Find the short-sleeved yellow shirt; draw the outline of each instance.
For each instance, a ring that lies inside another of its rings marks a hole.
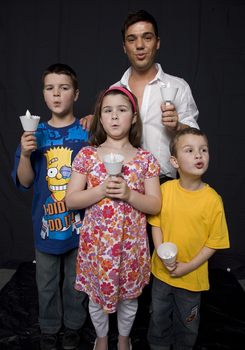
[[[214,249],[220,249],[229,248],[229,239],[227,226],[222,199],[215,190],[208,185],[203,189],[196,191],[188,191],[180,187],[179,180],[173,180],[165,183],[161,186],[162,198],[162,207],[160,213],[155,216],[148,216],[148,222],[153,226],[161,227],[163,235],[163,242],[173,242],[178,248],[177,259],[181,262],[188,262],[194,258],[204,246]],[[207,261],[195,270],[186,275],[176,278],[170,277],[169,272],[164,266],[162,262],[154,250],[151,267],[153,275],[159,279],[172,286],[194,291],[209,290],[208,269],[208,263]]]

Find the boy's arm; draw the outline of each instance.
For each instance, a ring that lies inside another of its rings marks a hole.
[[[157,253],[157,249],[163,242],[163,237],[162,230],[160,227],[152,226],[152,237],[154,245],[155,250]],[[175,270],[176,266],[177,262],[178,264],[177,258],[173,263],[167,264],[165,263],[163,259],[161,259],[162,262],[165,267],[170,271],[171,271]]]
[[[34,171],[33,171],[30,159],[30,157],[23,157],[21,154],[19,164],[17,171],[17,176],[20,183],[23,187],[28,188],[30,187],[34,180]]]
[[[210,248],[206,246],[204,246],[201,250],[192,260],[187,263],[177,262],[176,269],[175,267],[174,271],[170,271],[170,276],[173,277],[180,277],[189,273],[195,270],[211,257],[216,251],[215,249]]]
[[[34,132],[26,132],[22,135],[21,140],[21,150],[20,159],[17,171],[17,176],[19,181],[21,185],[27,188],[29,188],[33,182],[34,180],[35,175],[32,167],[30,158],[31,152],[37,148],[36,139],[37,138],[33,136]]]

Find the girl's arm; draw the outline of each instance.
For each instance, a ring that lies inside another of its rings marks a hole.
[[[184,263],[178,262],[174,271],[170,271],[170,276],[173,277],[180,277],[189,273],[195,270],[210,258],[216,251],[215,249],[210,248],[206,246],[204,246],[201,250],[192,260],[187,263]]]
[[[162,231],[160,227],[152,226],[152,237],[154,245],[155,250],[157,251],[157,249],[163,242],[163,238]]]
[[[106,193],[105,188],[107,180],[102,184],[93,188],[87,189],[85,191],[87,176],[73,171],[71,177],[69,181],[66,193],[66,203],[69,209],[83,209],[88,207],[100,201],[106,197]]]
[[[106,188],[106,193],[108,197],[120,199],[129,203],[133,207],[139,211],[148,214],[155,215],[160,211],[161,207],[161,192],[160,188],[159,177],[157,176],[151,178],[145,179],[145,194],[141,194],[136,191],[129,188],[125,180],[120,177],[111,178]]]

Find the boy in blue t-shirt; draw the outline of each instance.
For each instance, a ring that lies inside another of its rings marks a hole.
[[[70,178],[72,161],[80,149],[87,144],[88,132],[83,130],[78,120],[73,116],[73,103],[77,100],[79,93],[76,73],[69,66],[62,64],[54,64],[43,73],[44,99],[52,113],[51,119],[47,122],[40,124],[36,132],[24,132],[15,156],[15,165],[12,175],[17,186],[22,190],[28,190],[34,183],[34,195],[32,207],[32,217],[34,229],[34,235],[36,258],[36,279],[38,288],[39,304],[39,323],[41,330],[40,346],[42,350],[53,350],[58,348],[58,338],[57,334],[63,323],[65,326],[62,348],[67,349],[73,349],[77,347],[80,341],[80,330],[87,316],[86,305],[87,298],[85,293],[75,290],[74,285],[76,274],[76,262],[79,239],[79,234],[84,211],[77,211],[69,210],[65,203],[66,188]],[[61,266],[63,267],[64,275],[63,280],[60,284],[63,275]],[[59,289],[62,284],[62,291]]]

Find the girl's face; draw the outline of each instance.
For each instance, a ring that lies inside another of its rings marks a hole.
[[[120,139],[128,137],[131,125],[135,123],[137,119],[137,114],[132,112],[132,106],[127,97],[121,94],[115,95],[108,95],[103,98],[101,109],[101,115],[100,120],[107,135],[114,139]]]

